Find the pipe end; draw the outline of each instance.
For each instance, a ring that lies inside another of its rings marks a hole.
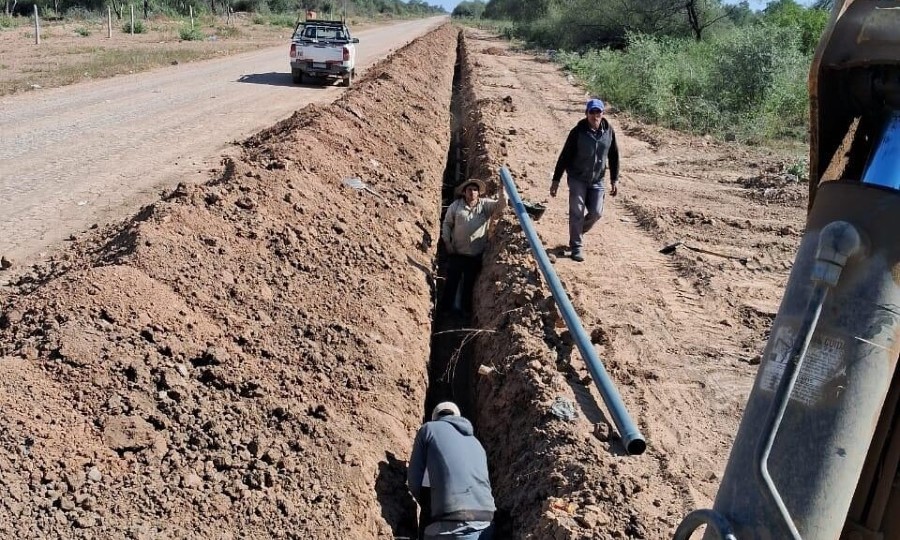
[[[626,440],[625,448],[629,455],[642,455],[646,451],[647,445],[645,439],[640,435],[638,434]]]

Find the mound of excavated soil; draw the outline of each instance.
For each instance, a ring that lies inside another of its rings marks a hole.
[[[760,174],[748,177],[740,177],[737,183],[745,189],[746,196],[755,200],[766,203],[775,202],[794,205],[805,200],[808,194],[808,185],[800,183],[799,179],[791,173],[766,171]]]
[[[458,33],[447,25],[392,55],[333,106],[306,109],[246,142],[241,158],[226,161],[219,176],[203,186],[182,186],[122,225],[91,232],[47,265],[27,273],[0,302],[0,535],[7,537],[186,538],[375,538],[408,532],[413,506],[403,487],[406,456],[420,419],[426,381],[433,241],[438,236],[441,178],[449,137],[449,107]],[[375,193],[347,188],[341,180],[355,176],[367,182]]]

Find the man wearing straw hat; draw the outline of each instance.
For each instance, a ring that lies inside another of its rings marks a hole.
[[[488,225],[491,219],[499,216],[506,204],[505,192],[500,188],[497,200],[481,198],[486,188],[484,180],[472,178],[460,184],[456,190],[457,199],[447,209],[442,225],[441,236],[449,256],[446,280],[439,308],[446,311],[453,307],[458,287],[462,281],[461,309],[465,313],[470,314],[472,310],[472,294],[476,277],[480,271],[482,263],[482,256],[486,246]]]
[[[608,166],[610,173],[610,195],[614,197],[618,194],[619,166],[619,154],[614,129],[603,116],[605,105],[602,100],[594,98],[586,103],[585,116],[570,132],[558,159],[551,182],[550,195],[556,197],[562,173],[566,172],[569,191],[569,230],[571,257],[574,261],[581,262],[585,260],[583,249],[583,237],[599,220],[602,214],[605,193],[604,178]]]

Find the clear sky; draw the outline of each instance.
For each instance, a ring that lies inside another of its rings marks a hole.
[[[460,2],[460,0],[425,0],[432,5],[439,5],[445,8],[450,13]],[[766,0],[749,0],[750,7],[753,9],[763,9],[768,2]],[[798,0],[799,3],[803,5],[809,5],[813,3],[813,0]],[[724,0],[724,3],[729,4],[736,4],[740,2],[740,0]]]
[[[460,2],[460,0],[425,0],[431,5],[438,5],[443,7],[447,12],[451,12]]]

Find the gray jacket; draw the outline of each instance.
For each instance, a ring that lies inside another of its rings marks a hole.
[[[416,436],[408,470],[408,481],[410,489],[418,501],[422,495],[422,481],[427,468],[430,483],[432,518],[441,521],[491,521],[495,510],[494,500],[492,496],[485,451],[474,435],[472,424],[462,416],[445,416],[436,421],[425,423],[419,430]]]
[[[610,172],[610,180],[613,185],[618,181],[619,171],[619,153],[614,129],[605,118],[601,118],[600,130],[595,131],[591,130],[587,119],[582,119],[570,132],[557,161],[552,180],[552,184],[558,184],[563,172],[567,173],[568,182],[576,181],[602,187],[605,173],[608,165]]]

